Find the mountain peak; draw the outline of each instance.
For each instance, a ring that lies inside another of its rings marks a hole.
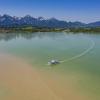
[[[57,19],[53,17],[48,20],[54,21],[58,21],[58,19]]]
[[[29,18],[33,16],[27,15],[23,17],[28,17]]]
[[[10,15],[6,14],[5,14],[1,17],[12,17]]]
[[[30,25],[40,27],[44,27],[59,28],[65,28],[80,27],[100,27],[100,21],[92,23],[87,24],[79,22],[80,21],[72,22],[68,22],[60,20],[59,20],[55,18],[54,17],[49,19],[45,19],[42,17],[35,18],[29,15],[27,15],[23,17],[19,17],[13,16],[13,17],[9,15],[5,14],[2,16],[0,16],[0,27],[4,26],[2,27],[4,27],[13,25],[12,26],[12,27],[17,24],[17,25],[21,26],[22,25]]]
[[[41,16],[36,19],[40,20],[45,20],[43,16],[42,18]]]

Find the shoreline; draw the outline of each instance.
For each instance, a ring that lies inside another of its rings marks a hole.
[[[60,32],[73,33],[71,32],[76,33],[82,33],[80,32],[85,33],[93,33],[91,34],[95,33],[94,34],[98,33],[99,35],[100,31],[100,27],[66,27],[62,28],[58,27],[41,27],[27,26],[24,27],[24,26],[20,27],[0,27],[0,33],[27,33],[42,32]]]

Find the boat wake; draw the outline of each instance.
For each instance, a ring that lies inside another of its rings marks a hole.
[[[91,46],[87,49],[81,53],[68,59],[61,61],[59,62],[62,63],[74,60],[79,58],[85,55],[91,51],[95,46],[95,43],[92,39],[88,38],[91,42]]]

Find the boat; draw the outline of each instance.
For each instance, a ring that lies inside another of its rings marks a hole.
[[[55,65],[61,63],[57,60],[52,60],[48,62],[48,65]]]

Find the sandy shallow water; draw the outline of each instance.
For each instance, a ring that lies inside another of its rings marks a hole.
[[[71,85],[70,81],[65,80],[62,78],[56,75],[43,72],[38,70],[34,68],[29,64],[25,61],[21,59],[14,57],[10,55],[4,54],[0,54],[0,100],[88,100],[90,99],[82,95]]]

